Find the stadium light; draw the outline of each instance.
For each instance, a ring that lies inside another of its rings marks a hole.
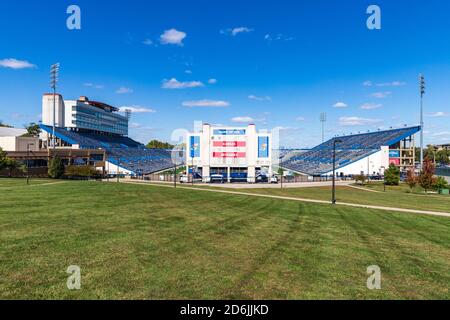
[[[53,90],[53,121],[52,126],[53,124],[52,133],[52,146],[54,150],[56,147],[55,129],[56,109],[56,90],[58,79],[60,65],[61,64],[58,63],[51,65],[50,72],[51,87]]]
[[[325,141],[325,123],[327,120],[327,113],[321,113],[320,116],[320,120],[322,124],[322,143],[326,142]]]
[[[423,144],[424,140],[423,134],[424,128],[423,107],[423,97],[425,93],[425,79],[423,75],[419,73],[419,77],[420,97],[420,124],[421,128],[420,137],[420,166],[421,170],[423,170],[424,152]]]
[[[332,204],[335,205],[336,203],[336,161],[336,144],[338,144],[342,143],[342,140],[338,139],[335,139],[333,142],[333,170],[332,189]]]

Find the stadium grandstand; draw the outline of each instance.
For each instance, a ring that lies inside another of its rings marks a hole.
[[[285,169],[301,174],[313,176],[332,176],[333,172],[333,148],[335,141],[340,143],[336,143],[336,172],[338,176],[344,176],[360,174],[371,175],[380,175],[384,174],[384,170],[392,163],[399,167],[404,171],[415,165],[414,154],[414,135],[422,129],[418,126],[361,134],[336,137],[306,152],[289,152],[284,157],[281,166]]]
[[[173,167],[172,159],[170,150],[150,149],[128,137],[128,122],[129,118],[118,113],[119,109],[103,103],[91,101],[86,97],[81,97],[77,100],[63,100],[61,95],[56,95],[55,108],[55,128],[53,128],[53,94],[45,94],[43,98],[42,110],[43,120],[39,127],[43,130],[42,137],[45,146],[50,147],[55,143],[55,148],[87,149],[92,150],[101,149],[106,151],[106,169],[108,173],[113,174],[120,173],[132,175],[144,175],[163,171]]]

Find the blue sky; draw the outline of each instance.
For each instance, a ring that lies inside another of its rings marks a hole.
[[[221,1],[163,1],[49,0],[22,2],[4,0],[0,14],[0,120],[19,127],[28,122],[39,120],[41,109],[41,95],[49,90],[48,67],[55,62],[61,62],[60,91],[67,100],[83,95],[118,106],[134,108],[131,136],[142,142],[155,138],[169,140],[172,131],[177,128],[191,129],[195,120],[224,125],[245,125],[252,121],[261,129],[284,128],[281,144],[290,147],[311,147],[321,141],[319,114],[325,111],[328,115],[326,137],[419,123],[418,74],[424,72],[427,82],[425,129],[427,143],[450,143],[450,2],[440,0],[424,1],[390,0],[384,1],[347,0],[283,1]],[[372,4],[381,6],[382,30],[368,30],[366,8]],[[73,3],[81,8],[81,30],[70,30],[66,27],[67,7]]]

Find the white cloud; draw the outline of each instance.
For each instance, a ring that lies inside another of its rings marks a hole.
[[[350,126],[367,125],[371,125],[376,124],[382,122],[382,120],[376,119],[361,118],[359,117],[354,116],[350,117],[343,117],[339,118],[339,125],[344,126]]]
[[[150,39],[146,39],[142,42],[144,45],[151,46],[156,46],[154,42]]]
[[[375,98],[382,99],[389,97],[391,94],[392,96],[392,92],[389,91],[385,92],[376,92],[370,95]]]
[[[6,59],[0,60],[0,67],[8,68],[17,70],[18,69],[34,68],[37,66],[27,61],[14,59],[15,58],[8,58],[10,59]]]
[[[94,88],[97,89],[104,89],[104,85],[99,85],[91,83],[84,83],[83,86],[88,87]]]
[[[234,36],[236,36],[241,33],[248,33],[253,31],[254,30],[247,27],[236,27],[234,28],[230,28],[225,30],[221,30],[221,33],[224,34],[228,34]]]
[[[204,85],[203,83],[199,81],[181,82],[174,78],[173,78],[169,80],[163,80],[162,84],[162,88],[165,89],[183,89],[190,88],[203,87]]]
[[[133,93],[133,89],[125,87],[121,87],[115,92],[118,94],[122,94]]]
[[[258,101],[270,101],[272,100],[270,96],[261,96],[261,97],[253,95],[249,95],[248,98],[248,99]]]
[[[217,83],[217,79],[211,78],[213,79],[209,79],[208,82],[210,84],[216,84]]]
[[[361,109],[366,110],[371,110],[380,108],[384,105],[381,104],[371,103],[366,103],[361,106]]]
[[[291,36],[287,36],[283,34],[278,34],[274,35],[266,34],[264,37],[265,40],[270,41],[291,41],[295,39],[295,38]]]
[[[230,106],[230,103],[226,101],[216,100],[211,100],[203,99],[205,100],[188,101],[184,101],[182,104],[183,106],[188,107],[226,107]]]
[[[191,74],[194,73],[190,70],[185,70],[185,73],[187,74]]]
[[[237,123],[248,123],[255,122],[255,121],[252,117],[246,116],[237,116],[239,117],[235,117],[231,119],[232,122]]]
[[[338,102],[334,104],[333,107],[336,108],[345,108],[349,106],[345,103],[343,102],[342,102]]]
[[[391,81],[393,82],[379,83],[378,82],[377,86],[382,87],[397,87],[406,85],[406,83],[405,82],[397,81]]]
[[[437,132],[433,134],[431,134],[435,137],[450,136],[450,131],[443,131],[441,132]]]
[[[428,115],[431,117],[448,117],[450,115],[449,113],[440,111],[441,112],[436,112]]]
[[[373,85],[372,81],[368,80],[364,82],[363,81],[363,86],[369,87]]]
[[[297,117],[296,120],[299,121],[304,121],[307,120],[303,117]]]
[[[153,109],[148,108],[136,105],[131,105],[133,106],[123,106],[119,108],[120,113],[121,112],[125,112],[128,110],[129,110],[133,113],[153,113],[157,112]]]
[[[171,44],[176,45],[183,46],[183,40],[185,39],[187,35],[185,32],[179,31],[175,29],[171,29],[164,31],[164,33],[160,36],[160,40],[162,44]]]

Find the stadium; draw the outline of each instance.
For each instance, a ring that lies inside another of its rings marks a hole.
[[[73,149],[90,150],[103,149],[106,153],[106,160],[103,170],[108,174],[116,174],[132,176],[141,175],[146,175],[163,171],[173,167],[171,154],[171,150],[148,149],[142,144],[127,137],[129,116],[124,116],[118,113],[119,109],[104,103],[92,101],[83,96],[76,100],[63,100],[62,96],[58,94],[54,102],[52,94],[44,94],[42,105],[42,122],[40,126],[43,131],[41,138],[43,147],[51,148],[54,142],[55,148],[62,149],[68,148]],[[53,103],[55,103],[55,118],[53,114]],[[53,128],[53,119],[55,119],[55,125]]]

